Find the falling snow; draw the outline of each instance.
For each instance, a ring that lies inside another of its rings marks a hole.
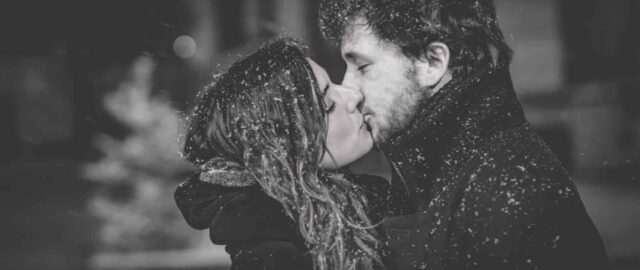
[[[562,234],[571,233],[563,229],[569,224],[576,224],[579,231],[584,232],[587,239],[593,239],[594,235],[589,235],[589,222],[584,220],[576,223],[568,218],[570,212],[585,213],[575,187],[557,159],[526,122],[512,87],[504,73],[489,68],[466,80],[450,83],[430,99],[425,100],[420,106],[421,110],[407,128],[381,146],[390,160],[398,165],[401,178],[417,186],[417,209],[424,209],[419,216],[425,216],[416,227],[428,229],[430,235],[413,239],[398,239],[413,244],[417,241],[423,241],[421,245],[429,246],[424,257],[413,263],[417,265],[448,265],[463,268],[478,266],[488,256],[499,259],[499,263],[516,267],[529,264],[528,270],[539,268],[534,250],[544,247],[560,253]],[[520,243],[521,249],[512,251],[508,258],[503,247]],[[564,243],[577,248],[581,243]],[[544,231],[535,236],[530,231]],[[512,253],[523,252],[514,257]]]

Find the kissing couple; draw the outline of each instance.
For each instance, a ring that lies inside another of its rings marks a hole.
[[[332,82],[324,69],[306,55],[304,45],[286,37],[267,44],[253,54],[239,60],[198,94],[189,122],[183,150],[185,158],[202,169],[179,185],[174,198],[187,223],[195,229],[209,229],[212,243],[225,245],[235,269],[610,269],[601,238],[587,214],[572,180],[548,146],[537,136],[525,118],[509,75],[511,52],[498,25],[493,0],[323,0],[319,9],[319,25],[324,37],[338,45],[346,67],[342,84]],[[380,163],[366,166],[348,166],[375,155]]]

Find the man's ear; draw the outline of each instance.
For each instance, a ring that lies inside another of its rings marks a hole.
[[[447,77],[450,58],[450,52],[448,47],[446,44],[439,42],[430,43],[419,58],[414,60],[414,65],[416,78],[421,87],[435,88]]]

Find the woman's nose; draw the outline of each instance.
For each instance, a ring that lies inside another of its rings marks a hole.
[[[336,88],[338,88],[346,104],[347,109],[350,113],[358,109],[364,98],[363,94],[360,90],[356,88],[339,85],[336,85]]]

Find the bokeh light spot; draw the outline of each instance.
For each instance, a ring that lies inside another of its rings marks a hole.
[[[184,35],[177,37],[173,44],[173,47],[175,54],[181,58],[185,59],[190,58],[194,56],[197,50],[197,45],[194,39],[191,37],[187,35]]]

